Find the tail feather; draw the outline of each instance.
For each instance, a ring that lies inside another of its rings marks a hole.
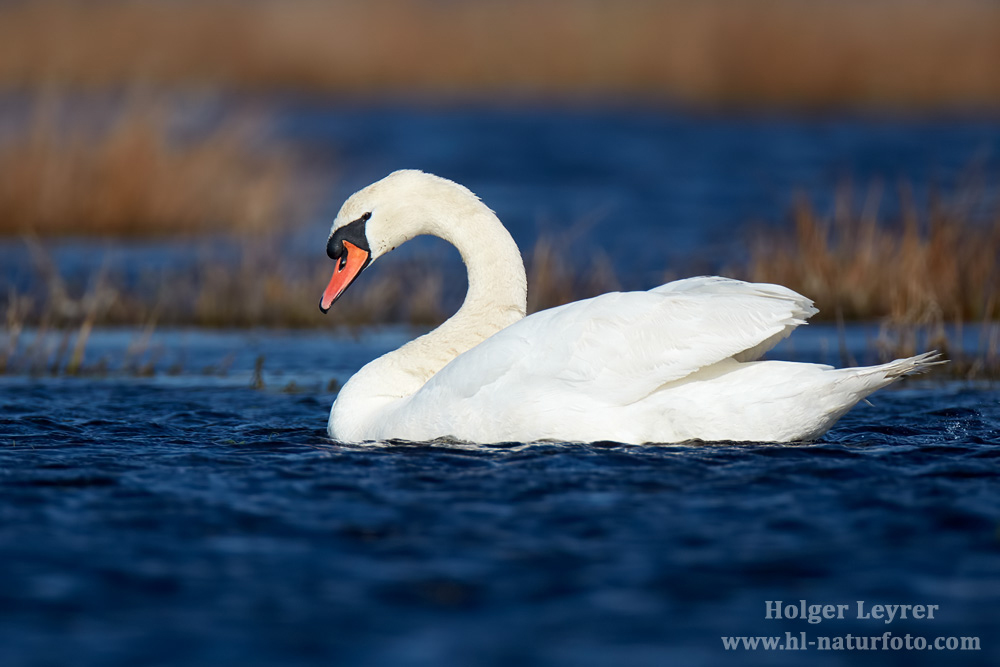
[[[847,398],[839,408],[830,411],[831,418],[826,427],[832,426],[835,421],[858,402],[874,392],[893,383],[906,376],[927,372],[934,366],[947,363],[937,350],[907,358],[899,359],[880,365],[866,367],[833,369],[829,372],[838,374],[840,378],[838,382],[845,391],[839,395]]]
[[[872,368],[884,372],[885,379],[894,380],[905,376],[927,372],[934,366],[948,363],[947,359],[941,359],[941,353],[935,350],[911,357],[897,360]]]

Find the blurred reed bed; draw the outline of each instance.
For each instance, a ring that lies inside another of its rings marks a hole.
[[[39,244],[31,247],[43,289],[20,293],[10,286],[0,297],[6,323],[5,335],[0,338],[0,373],[63,374],[104,374],[107,360],[87,358],[88,337],[95,327],[126,326],[137,332],[135,348],[119,367],[132,375],[150,375],[159,360],[146,352],[142,342],[157,327],[199,326],[203,327],[346,328],[361,331],[372,326],[406,323],[422,329],[439,323],[457,308],[465,289],[460,266],[408,258],[387,260],[351,288],[327,316],[317,310],[318,297],[330,276],[331,263],[322,257],[314,261],[293,260],[270,247],[244,245],[235,261],[231,251],[224,257],[203,256],[191,267],[150,272],[131,281],[105,268],[82,280],[65,279]],[[1000,323],[983,317],[980,321],[946,320],[939,308],[922,313],[900,308],[903,318],[873,310],[851,312],[883,323],[879,336],[871,340],[862,362],[911,355],[927,349],[940,349],[953,362],[935,371],[935,375],[973,379],[1000,379]],[[607,257],[597,255],[585,267],[573,263],[561,243],[544,236],[527,254],[531,312],[619,288],[620,282]],[[777,261],[748,279],[780,281],[804,291],[788,261]],[[806,292],[817,299],[826,316],[838,313],[828,294]],[[971,348],[964,330],[971,326],[979,338]],[[859,364],[844,348],[841,355],[845,364]],[[894,274],[890,260],[879,276]],[[757,269],[768,264],[757,256]],[[770,251],[781,244],[775,238]]]
[[[462,266],[411,258],[388,258],[350,289],[326,316],[318,311],[318,299],[331,274],[334,263],[318,255],[314,262],[294,258],[271,245],[246,241],[215,255],[203,250],[192,265],[146,272],[131,278],[104,267],[86,276],[66,277],[40,240],[24,240],[34,264],[33,288],[21,291],[8,284],[0,294],[0,308],[5,313],[6,335],[0,338],[0,373],[62,374],[104,374],[107,362],[86,359],[87,340],[94,327],[125,326],[138,330],[136,352],[121,365],[128,374],[145,375],[152,373],[157,359],[148,359],[141,340],[157,327],[280,328],[360,328],[401,323],[421,328],[438,324],[459,307],[466,286]],[[532,311],[591,296],[619,287],[608,257],[597,255],[585,266],[576,266],[552,237],[542,237],[527,256]]]
[[[180,109],[165,99],[135,95],[101,114],[89,114],[72,100],[48,96],[29,102],[23,117],[7,118],[0,136],[0,236],[73,237],[111,236],[120,238],[139,237],[189,236],[210,233],[268,233],[301,219],[308,213],[309,192],[298,184],[294,155],[286,148],[263,140],[263,122],[247,116],[229,117],[200,128],[184,128],[178,121]]]
[[[26,89],[52,85],[81,88],[120,87],[136,80],[157,85],[348,94],[418,93],[463,96],[496,93],[527,96],[617,95],[667,97],[710,105],[743,104],[937,106],[1000,105],[1000,4],[983,0],[932,2],[928,0],[705,0],[701,1],[605,0],[497,1],[383,0],[353,1],[285,0],[180,2],[168,0],[127,1],[37,0],[0,3],[0,89]]]
[[[800,200],[793,212],[793,229],[759,229],[751,240],[747,268],[736,271],[751,280],[783,284],[814,299],[822,317],[836,317],[850,320],[887,318],[891,323],[903,325],[924,325],[942,322],[964,322],[1000,319],[1000,205],[994,202],[992,211],[982,211],[982,197],[960,194],[951,201],[933,197],[925,206],[917,206],[906,188],[901,188],[901,212],[895,219],[885,220],[878,214],[881,188],[874,185],[859,209],[849,187],[840,192],[832,216],[822,217],[808,201]]]
[[[73,328],[87,322],[101,326],[156,324],[174,326],[307,328],[333,326],[360,326],[403,323],[419,326],[438,324],[460,306],[466,286],[464,270],[460,264],[405,257],[388,257],[348,291],[326,317],[318,309],[319,296],[330,279],[334,264],[321,255],[307,260],[282,251],[276,246],[248,241],[213,252],[204,247],[188,265],[141,272],[138,276],[117,275],[106,266],[86,276],[65,277],[41,242],[27,238],[24,242],[33,259],[33,275],[26,281],[34,287],[22,291],[6,284],[6,293],[0,291],[0,306],[6,309],[10,331],[25,327]],[[596,254],[586,266],[574,262],[549,236],[541,237],[527,257],[531,312],[620,288],[609,258]]]
[[[783,284],[813,299],[821,312],[813,319],[836,319],[841,326],[844,321],[880,321],[880,335],[870,343],[880,360],[909,356],[928,349],[939,349],[952,362],[945,369],[950,375],[969,378],[1000,378],[1000,203],[970,190],[949,199],[933,196],[926,206],[917,206],[908,188],[901,187],[899,216],[887,220],[878,214],[881,186],[871,187],[862,205],[858,207],[850,187],[840,190],[832,216],[822,217],[807,200],[800,200],[793,212],[793,229],[759,228],[750,243],[748,264],[731,272],[749,280]],[[971,325],[979,330],[974,348],[963,342],[965,329]]]

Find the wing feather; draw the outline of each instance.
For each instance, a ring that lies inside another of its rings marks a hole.
[[[637,402],[659,388],[728,358],[746,361],[756,359],[816,312],[810,300],[784,287],[715,277],[701,277],[672,282],[646,292],[610,293],[533,314],[504,329],[452,361],[426,384],[420,393],[433,400],[470,398],[482,391],[513,391],[529,399],[566,391],[577,397],[623,404]]]

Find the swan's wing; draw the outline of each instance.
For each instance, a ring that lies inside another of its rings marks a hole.
[[[452,361],[429,381],[420,392],[427,398],[469,398],[484,390],[507,391],[539,398],[568,391],[573,395],[586,394],[624,404],[640,400],[664,385],[690,375],[700,369],[728,358],[747,360],[760,355],[816,311],[807,299],[782,287],[716,278],[699,278],[671,283],[647,292],[612,293],[536,313],[504,329]]]
[[[766,283],[752,283],[716,276],[701,276],[671,282],[650,290],[655,293],[678,293],[709,296],[726,294],[736,297],[742,295],[786,301],[792,308],[792,319],[779,332],[756,345],[732,356],[738,361],[744,362],[758,359],[782,340],[788,337],[797,326],[818,312],[810,299],[784,286]]]

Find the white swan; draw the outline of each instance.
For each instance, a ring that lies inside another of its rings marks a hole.
[[[367,364],[344,385],[331,409],[328,428],[332,439],[355,442],[401,439],[421,442],[445,436],[476,443],[607,440],[628,443],[703,441],[808,441],[818,438],[863,397],[905,375],[924,369],[936,359],[934,352],[873,367],[836,369],[825,365],[755,360],[816,312],[810,300],[780,285],[747,283],[719,277],[700,277],[672,282],[646,292],[610,293],[526,316],[526,276],[518,248],[495,214],[464,186],[417,170],[398,171],[352,195],[344,204],[333,225],[327,250],[338,266],[319,304],[324,313],[369,263],[418,235],[436,235],[456,245],[468,269],[468,293],[459,311],[437,329]]]

